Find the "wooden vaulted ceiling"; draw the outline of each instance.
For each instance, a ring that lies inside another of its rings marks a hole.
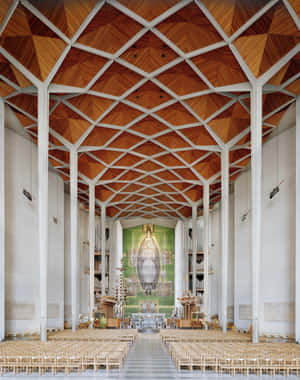
[[[0,93],[33,140],[37,143],[37,100],[36,89],[24,75],[24,68],[40,81],[49,83],[50,99],[50,112],[49,161],[67,183],[70,178],[69,149],[78,148],[79,200],[88,202],[88,181],[96,181],[96,199],[107,204],[107,215],[111,217],[187,217],[191,215],[191,204],[202,199],[204,181],[210,180],[211,205],[220,199],[221,149],[230,148],[230,180],[233,181],[250,162],[250,77],[258,78],[274,69],[274,75],[264,88],[263,103],[263,135],[265,139],[279,123],[286,110],[300,92],[300,75],[299,30],[300,2],[293,0],[111,0],[107,1],[87,0],[0,0]],[[276,64],[294,49],[295,53],[276,71]]]

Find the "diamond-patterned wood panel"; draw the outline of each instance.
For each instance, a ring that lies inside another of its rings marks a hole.
[[[107,217],[191,217],[191,203],[201,201],[204,181],[211,181],[211,208],[220,198],[221,150],[225,147],[230,150],[230,181],[234,181],[251,160],[249,72],[258,78],[270,70],[270,79],[263,93],[263,141],[276,128],[286,111],[300,93],[300,53],[295,50],[300,40],[297,18],[300,14],[300,8],[296,0],[280,0],[270,7],[270,0],[204,0],[200,1],[164,0],[123,0],[98,2],[94,0],[29,0],[18,4],[3,27],[0,39],[0,94],[16,115],[16,119],[37,144],[37,90],[26,77],[24,67],[37,79],[43,82],[51,75],[50,90],[50,109],[49,162],[66,182],[70,182],[70,145],[78,147],[79,201],[88,204],[88,182],[93,181],[96,185],[96,199],[107,204]],[[13,1],[0,0],[0,25],[8,13]],[[275,71],[274,65],[292,51],[296,53]]]

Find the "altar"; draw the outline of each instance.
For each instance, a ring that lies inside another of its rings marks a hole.
[[[132,327],[141,330],[145,330],[150,329],[155,330],[160,329],[164,327],[165,315],[164,313],[132,313],[131,319],[132,325]]]

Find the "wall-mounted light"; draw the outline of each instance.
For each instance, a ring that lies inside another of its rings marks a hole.
[[[30,192],[23,188],[22,194],[23,192],[23,194],[27,199],[28,200],[31,202],[32,202],[32,196]]]
[[[283,179],[277,186],[273,188],[269,195],[269,199],[271,200],[277,195],[280,190],[280,186],[284,181]]]
[[[53,222],[54,224],[58,224],[58,218],[54,216],[53,217]]]
[[[241,217],[241,222],[244,222],[248,220],[248,218],[250,210],[248,210],[248,211],[244,213]]]

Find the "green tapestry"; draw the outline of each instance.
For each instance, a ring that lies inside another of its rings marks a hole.
[[[171,315],[174,305],[174,262],[175,258],[174,251],[174,229],[156,225],[141,225],[136,227],[123,229],[123,258],[124,278],[126,286],[127,296],[127,303],[125,309],[125,316],[130,316],[131,313],[144,312],[166,313],[167,317]]]

